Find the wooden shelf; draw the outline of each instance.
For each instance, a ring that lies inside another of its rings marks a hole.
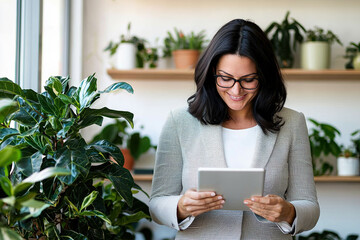
[[[138,69],[126,70],[108,69],[107,72],[113,79],[122,80],[177,80],[193,80],[194,69],[181,70],[183,69]],[[360,81],[360,70],[337,70],[333,69],[325,70],[315,70],[293,69],[282,69],[285,80],[326,80],[324,81],[333,80],[355,80]]]
[[[314,177],[315,182],[356,182],[360,183],[360,176],[317,176],[319,177]]]
[[[319,176],[318,177],[314,177],[315,182],[356,182],[360,183],[360,176]],[[135,181],[152,181],[153,177],[154,176],[150,174],[138,175],[134,174],[133,177]]]

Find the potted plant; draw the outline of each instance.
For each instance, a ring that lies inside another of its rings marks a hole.
[[[132,93],[133,89],[129,84],[122,82],[113,84],[103,91],[97,91],[97,79],[92,75],[80,82],[79,87],[70,86],[68,77],[51,77],[46,81],[45,92],[39,94],[30,89],[22,89],[16,84],[5,78],[0,78],[0,99],[7,98],[13,99],[16,103],[15,107],[9,108],[5,111],[0,111],[0,151],[12,147],[21,151],[21,159],[15,159],[10,172],[10,165],[1,165],[2,174],[0,180],[0,207],[5,214],[0,216],[1,227],[10,228],[23,238],[32,239],[134,239],[132,224],[143,218],[149,218],[147,206],[133,196],[134,189],[142,190],[135,184],[130,172],[123,167],[123,156],[117,147],[104,139],[87,145],[79,131],[92,124],[102,125],[103,117],[118,118],[124,118],[132,126],[133,113],[109,109],[105,107],[98,109],[91,108],[92,105],[102,94],[122,89]],[[110,161],[110,155],[114,160]],[[106,180],[106,185],[102,184]]]
[[[330,66],[330,46],[335,42],[341,45],[343,45],[339,39],[333,32],[329,30],[326,33],[322,28],[316,27],[313,29],[311,29],[306,32],[306,40],[301,46],[301,68],[305,69],[314,70],[328,69]]]
[[[349,64],[348,62],[346,66],[349,65],[349,68],[354,68],[352,69],[360,70],[360,42],[356,44],[355,42],[351,42],[349,47],[346,48],[346,55],[345,57],[350,59]]]
[[[175,33],[174,35],[168,31],[167,33],[168,35],[164,40],[165,49],[164,50],[164,56],[169,56],[173,55],[176,68],[181,69],[190,69],[195,67],[201,51],[203,48],[206,41],[205,38],[205,31],[203,30],[196,34],[192,32],[186,36],[182,31],[178,31],[175,27]]]
[[[337,172],[339,176],[355,176],[359,175],[359,159],[354,149],[352,148],[344,148],[344,146],[341,146],[342,150],[338,158],[337,159]]]
[[[281,68],[292,68],[294,61],[294,52],[292,52],[296,50],[296,44],[303,42],[303,36],[301,32],[306,32],[305,28],[297,21],[293,17],[291,23],[288,19],[290,12],[288,11],[285,16],[284,20],[281,23],[273,22],[266,28],[265,32],[269,38],[271,42],[278,60],[279,64]],[[270,38],[269,34],[273,31],[271,38]],[[295,33],[292,38],[292,32]]]
[[[343,176],[358,176],[360,171],[359,167],[360,145],[360,130],[356,130],[358,131],[354,131],[351,135],[356,138],[351,139],[353,144],[350,148],[345,149],[343,148],[342,154],[338,157],[337,161],[338,171],[338,175]]]
[[[110,57],[116,54],[116,59],[114,65],[117,69],[132,69],[137,67],[141,69],[144,65],[144,61],[142,53],[145,49],[145,44],[146,40],[130,34],[131,28],[131,23],[128,23],[127,30],[127,35],[121,34],[119,42],[114,42],[110,41],[109,45],[103,51],[109,51]]]
[[[336,143],[335,138],[341,135],[339,131],[334,126],[324,123],[320,123],[310,118],[308,120],[313,123],[314,127],[310,129],[310,133],[309,136],[311,151],[313,168],[314,176],[328,175],[332,173],[334,167],[329,163],[322,158],[331,155],[335,157],[339,156],[341,150],[340,146]],[[320,165],[319,167],[318,162]]]
[[[119,146],[124,156],[125,162],[123,166],[129,170],[133,170],[134,160],[138,159],[141,155],[145,153],[151,148],[156,148],[156,146],[152,145],[149,136],[141,136],[140,132],[134,131],[129,131],[129,124],[125,121],[116,119],[114,123],[109,124],[102,128],[101,132],[94,136],[91,142],[95,142],[100,139],[104,139],[110,142],[115,145]]]

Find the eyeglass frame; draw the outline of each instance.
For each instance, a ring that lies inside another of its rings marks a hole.
[[[216,74],[214,75],[215,79],[216,85],[222,88],[232,88],[236,83],[237,81],[243,89],[248,90],[254,90],[258,88],[259,84],[259,82],[258,83],[256,87],[254,88],[246,88],[242,86],[241,82],[245,80],[246,78],[245,79],[243,78],[254,74],[258,75],[257,74],[255,71],[254,73],[252,73],[244,75],[237,79],[233,78],[234,77],[227,76],[225,77],[231,78],[229,79],[233,80],[233,85],[230,87],[224,87],[219,85],[217,79],[218,77],[222,77],[225,75],[218,75]],[[259,81],[259,80],[257,75],[257,77],[252,78],[255,79]],[[227,74],[229,73],[223,72]]]

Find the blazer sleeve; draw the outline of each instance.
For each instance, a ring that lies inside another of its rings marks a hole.
[[[293,132],[292,137],[292,142],[289,154],[289,183],[286,195],[287,200],[294,205],[296,212],[296,216],[297,220],[293,234],[294,235],[301,232],[312,229],[316,224],[318,220],[320,212],[314,180],[308,132],[304,115],[301,112],[300,114],[296,114],[295,121],[293,121],[294,125],[290,126]]]
[[[157,149],[155,162],[154,175],[152,185],[152,191],[149,204],[150,214],[153,220],[157,223],[168,226],[177,230],[180,230],[177,218],[177,206],[178,202],[181,197],[182,185],[182,168],[183,166],[181,149],[177,130],[174,118],[172,113],[170,113],[163,127],[160,137]]]

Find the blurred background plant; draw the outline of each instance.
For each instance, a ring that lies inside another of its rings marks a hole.
[[[294,61],[294,52],[296,48],[297,43],[302,43],[304,38],[301,32],[306,33],[306,29],[296,20],[293,17],[291,22],[288,20],[290,12],[288,10],[284,19],[281,23],[273,22],[266,28],[265,33],[269,38],[271,42],[278,60],[279,64],[281,68],[292,68]],[[270,38],[270,32],[274,32],[273,33]],[[292,32],[294,33],[292,38]]]
[[[310,128],[310,132],[309,136],[313,166],[314,177],[315,176],[328,175],[332,173],[333,169],[332,165],[323,158],[330,155],[338,157],[341,152],[341,148],[335,140],[336,136],[340,136],[341,134],[338,129],[331,125],[324,123],[320,123],[313,119],[309,118],[308,120],[315,126]]]

